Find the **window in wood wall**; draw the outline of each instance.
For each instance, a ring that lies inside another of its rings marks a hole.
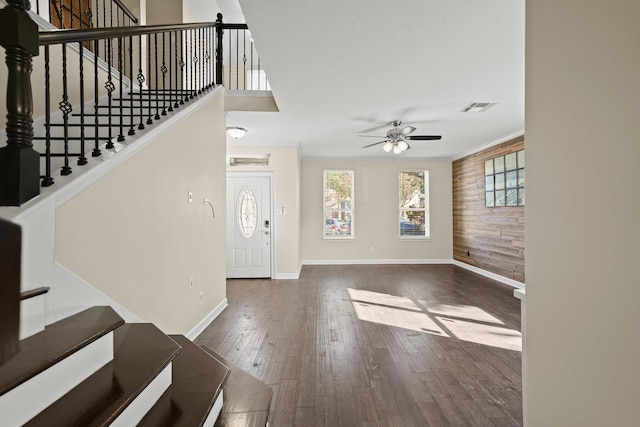
[[[525,200],[525,174],[524,170],[525,164],[525,154],[523,149],[519,151],[485,161],[485,206],[490,207],[517,206],[524,206]]]

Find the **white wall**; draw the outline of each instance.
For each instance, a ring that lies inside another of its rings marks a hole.
[[[448,260],[452,260],[452,174],[451,161],[432,161],[372,160],[302,159],[302,233],[302,263],[309,262],[392,260]],[[430,171],[430,191],[431,239],[405,239],[398,237],[398,174],[401,169],[425,169]],[[355,240],[324,240],[323,199],[323,173],[324,169],[355,169],[355,213],[354,222]]]
[[[640,333],[640,281],[638,273],[637,245],[640,240],[640,169],[637,164],[640,157],[640,87],[638,71],[640,67],[640,2],[632,1],[537,0],[527,2],[526,67],[527,202],[526,211],[526,358],[525,417],[528,426],[631,426],[640,423]]]
[[[167,333],[186,333],[224,301],[226,296],[225,265],[225,119],[223,109],[223,98],[221,94],[208,101],[200,108],[162,134],[158,139],[64,205],[57,209],[55,221],[55,259],[63,265],[145,321],[153,322]],[[212,218],[211,209],[203,203],[204,198],[211,200],[216,210],[216,219]],[[188,204],[188,191],[193,193],[194,203]],[[194,278],[192,289],[189,284],[190,277]]]
[[[298,148],[294,146],[266,147],[235,146],[232,140],[227,146],[227,156],[257,155],[271,154],[269,167],[229,167],[228,171],[238,172],[247,171],[274,172],[275,241],[276,273],[276,278],[295,278],[299,275],[300,263],[300,156]]]

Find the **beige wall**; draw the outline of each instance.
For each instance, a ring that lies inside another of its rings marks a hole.
[[[153,322],[167,333],[186,333],[223,301],[226,293],[225,276],[225,120],[223,110],[223,96],[219,95],[164,133],[150,145],[56,211],[55,228],[55,257],[62,264],[146,321]],[[212,218],[211,209],[202,202],[205,197],[211,200],[216,209],[216,219]],[[194,203],[188,204],[188,191],[193,193]],[[194,277],[194,288],[189,287],[189,277]]]
[[[528,426],[637,426],[640,419],[640,366],[639,362],[640,286],[637,261],[637,245],[640,240],[639,212],[640,178],[639,157],[640,114],[639,53],[640,27],[640,1],[625,1],[538,0],[527,2],[526,77],[527,193],[526,220],[526,358],[525,415]]]
[[[234,155],[239,156],[243,155],[270,154],[270,163],[268,167],[229,167],[228,171],[249,173],[253,171],[274,173],[275,242],[276,276],[285,276],[290,277],[297,274],[300,267],[300,157],[298,148],[294,146],[266,147],[234,146],[232,141],[227,146],[227,155]]]
[[[451,161],[344,160],[330,159],[302,159],[302,232],[302,261],[355,260],[452,260],[452,174]],[[354,227],[356,238],[352,240],[323,240],[323,173],[324,169],[355,169],[355,204]],[[431,238],[427,240],[398,238],[398,174],[401,169],[425,169],[430,171],[430,192]]]

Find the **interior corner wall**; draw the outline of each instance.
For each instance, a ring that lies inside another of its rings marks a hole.
[[[227,156],[258,155],[270,154],[269,167],[228,167],[228,172],[274,172],[274,200],[275,216],[274,231],[275,245],[276,277],[297,277],[300,267],[301,258],[300,251],[300,154],[297,146],[276,146],[266,147],[238,146],[230,143],[227,148]]]
[[[489,208],[485,206],[484,161],[524,149],[524,137],[519,137],[457,160],[453,162],[453,259],[504,277],[525,283],[525,242],[524,238],[525,228],[525,207],[497,207]]]
[[[321,263],[347,262],[352,263],[382,262],[389,260],[400,262],[450,262],[452,253],[451,178],[451,160],[436,160],[302,159],[302,233],[302,262]],[[355,170],[354,239],[324,239],[323,196],[323,173],[324,169],[351,169]],[[431,235],[430,239],[400,238],[398,229],[399,207],[398,183],[399,170],[420,169],[429,170],[429,204]]]
[[[640,125],[640,86],[638,82],[640,26],[640,1],[631,1],[538,0],[526,2],[526,141],[527,145],[526,258],[527,284],[526,290],[525,343],[526,347],[525,426],[637,426],[640,419],[640,382],[638,326],[640,322],[640,289],[637,248],[640,237],[640,170],[638,166]]]
[[[146,19],[146,25],[174,24],[183,22],[183,0],[171,0],[153,1],[147,0],[145,13]]]
[[[153,322],[166,332],[185,334],[222,303],[226,298],[225,249],[225,118],[223,108],[223,94],[210,99],[184,119],[165,131],[154,141],[121,165],[56,210],[54,251],[56,260],[145,321]],[[205,197],[215,206],[215,219],[210,207],[202,203]],[[188,203],[188,192],[193,193],[193,203]],[[190,277],[194,285],[190,289]]]

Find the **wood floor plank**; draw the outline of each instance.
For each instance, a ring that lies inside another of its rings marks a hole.
[[[208,346],[273,388],[274,392],[269,420],[271,426],[522,426],[521,383],[521,352],[510,347],[518,345],[520,325],[520,303],[512,295],[512,288],[452,265],[347,265],[341,266],[304,266],[299,280],[228,280],[227,286],[228,307],[195,341]]]

